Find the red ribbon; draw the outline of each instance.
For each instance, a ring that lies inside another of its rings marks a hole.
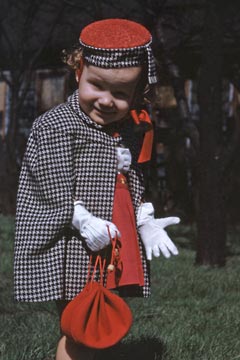
[[[141,110],[139,114],[138,114],[136,110],[131,110],[131,115],[136,125],[141,125],[139,124],[143,123],[148,126],[148,130],[146,130],[144,137],[142,146],[138,160],[138,163],[148,162],[151,158],[152,149],[153,141],[153,128],[151,120],[146,110]]]

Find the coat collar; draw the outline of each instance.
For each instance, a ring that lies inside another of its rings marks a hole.
[[[117,134],[119,135],[115,136],[115,140],[118,144],[122,139],[120,135],[121,131],[121,130],[124,126],[128,120],[124,121],[123,123],[121,122],[114,123],[108,126],[104,126],[96,123],[88,116],[83,111],[80,106],[79,101],[79,97],[78,90],[76,90],[73,94],[68,97],[67,102],[73,110],[87,125],[91,127],[99,130],[110,135]]]
[[[72,95],[68,97],[67,101],[77,115],[83,119],[83,121],[92,127],[99,129],[101,129],[104,127],[101,125],[96,123],[88,116],[83,112],[81,108],[79,103],[79,99],[78,90],[76,90]]]

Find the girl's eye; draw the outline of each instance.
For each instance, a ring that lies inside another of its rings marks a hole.
[[[92,81],[92,86],[98,90],[102,90],[102,86],[99,84],[97,83],[93,83]]]

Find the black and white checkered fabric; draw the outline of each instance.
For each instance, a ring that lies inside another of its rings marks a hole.
[[[17,203],[16,230],[14,268],[14,281],[15,299],[19,301],[44,301],[62,299],[71,299],[82,289],[86,282],[89,257],[89,252],[78,233],[73,231],[70,226],[74,208],[73,203],[76,198],[83,201],[87,209],[96,216],[111,221],[117,162],[115,148],[122,141],[126,143],[133,155],[133,165],[128,177],[129,184],[136,212],[143,195],[143,180],[136,163],[137,155],[131,134],[132,128],[129,122],[120,129],[121,136],[115,138],[107,134],[104,127],[95,123],[80,110],[78,99],[78,94],[76,91],[66,103],[58,106],[44,114],[35,120],[29,139],[21,171]],[[141,251],[146,283],[144,287],[138,287],[135,295],[147,297],[150,293],[148,264],[140,242]]]
[[[98,48],[91,46],[87,45],[80,40],[80,44],[83,50],[83,57],[92,65],[104,68],[120,68],[138,66],[147,63],[148,65],[148,80],[149,84],[157,83],[157,73],[155,60],[152,51],[151,46],[152,40],[148,43],[142,46],[130,48],[110,49],[106,49]]]

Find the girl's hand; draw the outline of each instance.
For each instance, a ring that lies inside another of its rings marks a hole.
[[[73,227],[79,230],[80,234],[84,239],[89,249],[95,252],[101,250],[110,244],[111,240],[110,235],[113,239],[116,235],[120,238],[120,233],[116,226],[113,223],[94,216],[83,206],[81,202],[75,202],[74,211],[72,222]]]
[[[152,255],[158,258],[162,252],[164,257],[168,258],[172,255],[178,255],[178,249],[169,237],[167,233],[164,229],[167,226],[177,224],[180,222],[180,218],[176,217],[169,217],[158,219],[154,219],[154,209],[152,203],[144,203],[140,206],[137,217],[137,222],[138,230],[145,248],[146,254],[148,260],[152,260]]]

